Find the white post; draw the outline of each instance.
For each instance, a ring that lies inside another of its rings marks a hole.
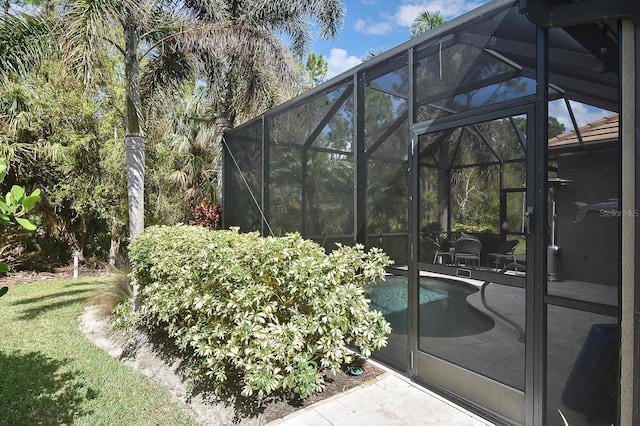
[[[73,278],[76,279],[78,278],[78,257],[77,253],[74,253],[73,270]]]

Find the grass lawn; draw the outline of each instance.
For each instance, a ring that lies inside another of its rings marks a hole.
[[[86,299],[99,287],[110,284],[111,277],[104,276],[70,281],[51,281],[13,286],[6,295],[0,298],[0,425],[49,425],[70,424],[93,425],[196,425],[195,421],[182,412],[177,404],[172,401],[167,390],[135,370],[124,366],[87,340],[78,328],[76,320]]]

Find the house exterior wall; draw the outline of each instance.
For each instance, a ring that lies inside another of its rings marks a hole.
[[[621,305],[620,380],[620,425],[640,424],[640,397],[639,393],[640,377],[638,338],[640,331],[638,316],[638,292],[640,288],[638,281],[638,238],[637,217],[627,216],[622,218],[621,265]],[[621,96],[622,110],[621,132],[622,208],[638,211],[637,185],[640,180],[637,168],[639,152],[636,148],[638,142],[637,137],[639,122],[639,114],[637,110],[637,99],[639,90],[637,83],[638,57],[637,53],[638,25],[630,20],[623,20],[621,45],[624,52],[636,52],[635,55],[622,55]]]
[[[619,198],[618,181],[619,173],[617,148],[611,150],[582,152],[577,154],[563,156],[558,159],[558,175],[563,178],[573,180],[571,184],[561,187],[558,191],[558,245],[562,250],[561,254],[564,279],[597,283],[615,286],[619,284],[619,242],[618,230],[620,217],[616,212],[595,210],[588,213],[584,219],[576,222],[576,214],[579,210],[574,202],[585,202],[589,204],[600,203]]]

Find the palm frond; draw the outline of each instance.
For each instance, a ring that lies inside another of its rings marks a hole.
[[[133,0],[72,0],[66,3],[66,8],[62,16],[64,52],[66,53],[66,60],[83,78],[85,84],[90,85],[94,79],[94,74],[96,55],[104,52],[109,44],[123,52],[123,48],[118,42],[119,31],[128,23],[143,22],[142,18],[149,13],[145,7],[147,2],[137,2]]]
[[[25,14],[18,14],[14,15],[5,15],[0,21],[0,75],[6,76],[11,73],[16,73],[23,75],[41,63],[43,59],[56,52],[56,45],[54,35],[55,22],[50,18],[43,16],[36,16]]]
[[[339,0],[314,0],[310,1],[300,0],[291,1],[275,1],[261,2],[252,1],[248,2],[251,7],[247,7],[246,20],[251,20],[253,26],[266,29],[274,33],[284,32],[291,40],[294,54],[301,57],[305,53],[310,41],[310,34],[308,30],[309,21],[317,22],[320,38],[334,38],[343,24],[345,11],[343,2]]]
[[[167,43],[158,48],[157,52],[150,58],[145,67],[141,79],[141,84],[143,88],[142,98],[147,100],[160,90],[166,90],[177,91],[182,83],[194,75],[193,60],[184,53]]]
[[[179,3],[184,6],[185,12],[192,16],[199,21],[224,22],[228,21],[232,19],[232,3],[224,0],[186,0]]]
[[[199,149],[204,151],[212,149],[211,145],[215,138],[217,131],[215,126],[209,125],[203,125],[199,130],[196,136],[194,145]]]
[[[175,152],[183,155],[189,153],[191,149],[191,143],[187,136],[179,134],[175,134],[174,136],[170,138],[169,143]]]
[[[182,170],[174,170],[170,175],[170,181],[182,190],[186,189],[188,180],[189,180],[187,174]]]
[[[266,106],[272,106],[277,92],[277,88],[290,86],[296,78],[296,65],[287,48],[281,40],[268,31],[229,23],[222,24],[203,24],[195,31],[178,40],[179,48],[193,57],[199,59],[198,63],[194,63],[197,72],[208,84],[214,103],[234,107],[231,118],[240,113],[244,113],[250,110],[254,113],[262,112]]]

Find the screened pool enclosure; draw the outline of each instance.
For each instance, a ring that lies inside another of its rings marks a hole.
[[[387,346],[373,357],[426,386],[500,424],[561,424],[558,409],[574,424],[596,425],[638,420],[638,387],[636,327],[623,326],[624,312],[634,312],[636,281],[636,150],[636,24],[631,19],[639,7],[614,1],[602,12],[602,2],[520,1],[496,0],[382,54],[226,134],[224,226],[271,235],[297,232],[331,250],[339,243],[383,248],[395,262],[385,282],[368,290],[372,308],[381,311],[394,327]]]

